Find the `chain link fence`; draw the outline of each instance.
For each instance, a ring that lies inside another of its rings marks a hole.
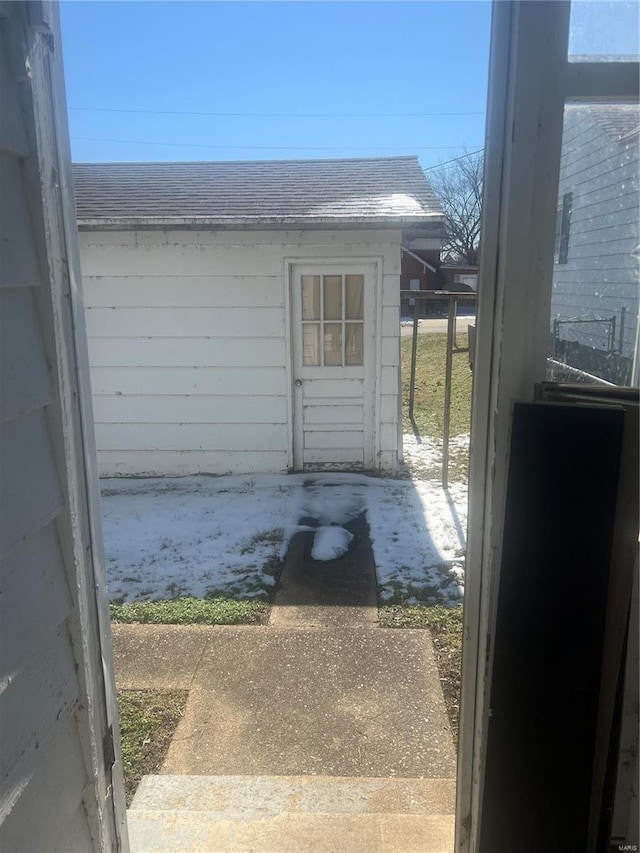
[[[599,380],[620,385],[629,384],[633,360],[621,354],[624,337],[625,312],[623,308],[619,322],[617,316],[564,319],[554,319],[552,325],[549,368],[549,379],[557,381],[576,381],[595,382]]]
[[[615,348],[616,316],[614,315],[608,318],[589,318],[562,320],[553,319],[554,352],[557,358],[559,348],[565,343],[576,343],[594,349],[607,352],[613,352]]]

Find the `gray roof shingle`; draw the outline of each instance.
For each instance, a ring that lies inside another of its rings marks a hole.
[[[566,110],[575,113],[578,117],[591,116],[615,142],[623,142],[638,132],[640,125],[640,106],[636,103],[617,103],[599,102],[591,103],[587,102],[567,105]]]
[[[79,225],[87,227],[173,225],[258,226],[284,224],[332,225],[377,224],[383,225],[432,224],[436,231],[444,228],[444,216],[439,202],[416,157],[390,157],[386,158],[279,161],[75,164],[73,168]]]

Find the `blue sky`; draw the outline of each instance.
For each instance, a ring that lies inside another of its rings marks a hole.
[[[489,2],[434,2],[291,2],[287,3],[203,2],[66,2],[62,4],[63,46],[74,161],[265,159],[418,154],[425,168],[483,146],[491,12]],[[179,115],[184,112],[218,113],[214,115]],[[455,115],[428,115],[424,113],[459,113]]]

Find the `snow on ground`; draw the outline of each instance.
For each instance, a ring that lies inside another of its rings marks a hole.
[[[437,482],[422,480],[387,481],[386,488],[381,488],[378,499],[370,503],[367,515],[372,537],[381,598],[385,600],[406,600],[410,603],[424,602],[429,603],[455,604],[462,600],[464,588],[464,558],[466,545],[467,493],[463,484],[452,484],[446,493]]]
[[[285,477],[212,477],[197,476],[180,478],[102,479],[103,519],[108,587],[111,598],[128,600],[171,597],[182,593],[199,597],[218,591],[231,595],[253,596],[262,594],[274,583],[268,569],[273,570],[286,549],[285,525],[291,526],[293,497],[296,487]]]
[[[403,439],[403,450],[405,463],[415,478],[424,479],[434,479],[439,480],[441,476],[442,452],[442,441],[436,441],[427,435],[418,439],[412,434],[404,434]],[[449,443],[450,462],[454,463],[468,450],[470,436],[468,434],[451,437]]]
[[[436,480],[388,479],[339,473],[315,474],[129,479],[102,479],[103,518],[109,597],[127,601],[190,595],[222,594],[238,597],[259,596],[270,590],[289,541],[305,517],[313,517],[321,525],[313,545],[316,559],[331,559],[331,551],[349,546],[342,525],[364,511],[369,524],[382,600],[457,604],[463,596],[467,501],[466,485],[453,483],[446,493]],[[428,465],[437,464],[437,448],[428,443],[413,448],[408,440],[407,449]]]
[[[317,529],[314,535],[314,539],[311,551],[311,556],[313,560],[320,561],[328,561],[336,559],[348,552],[350,544],[354,537],[349,531],[340,526],[324,526]]]

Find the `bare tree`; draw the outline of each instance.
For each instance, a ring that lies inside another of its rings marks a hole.
[[[464,263],[474,266],[478,265],[480,237],[483,185],[484,156],[482,152],[476,152],[459,158],[450,163],[432,171],[430,177],[433,188],[438,196],[447,219],[447,227],[448,235],[442,245],[442,256],[444,260],[454,263]]]

